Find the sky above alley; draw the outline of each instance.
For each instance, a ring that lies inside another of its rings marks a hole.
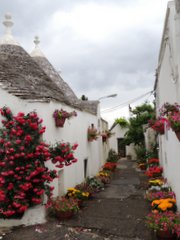
[[[116,93],[119,95],[115,98],[109,98],[101,100],[101,109],[114,107],[144,94],[153,89],[154,82],[162,33],[167,4],[168,0],[30,0],[0,0],[0,20],[3,21],[3,17],[6,12],[11,12],[14,21],[13,34],[20,44],[30,53],[34,47],[33,40],[34,36],[39,35],[41,42],[40,47],[46,56],[56,69],[79,97],[83,94],[87,96],[91,101],[107,95]],[[119,108],[114,111],[104,114],[103,117],[108,120],[127,114],[126,109]],[[4,29],[1,24],[0,31],[0,37],[2,37]]]

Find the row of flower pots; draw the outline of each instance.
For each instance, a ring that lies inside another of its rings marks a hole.
[[[180,214],[175,211],[177,211],[175,194],[167,183],[167,180],[163,178],[162,173],[163,175],[163,168],[159,166],[159,160],[155,158],[150,158],[152,159],[148,159],[146,167],[147,167],[145,173],[148,178],[147,188],[146,192],[145,197],[148,200],[151,212],[146,217],[146,224],[149,229],[153,230],[156,235],[156,238],[160,240],[165,239],[171,240],[180,238]]]
[[[106,130],[101,133],[95,128],[94,124],[90,124],[92,125],[88,127],[87,134],[87,138],[89,142],[90,142],[97,140],[101,135],[103,143],[107,142],[107,141],[113,134],[111,131],[107,130]],[[76,111],[68,112],[62,109],[58,110],[59,109],[56,109],[53,114],[53,119],[54,117],[56,127],[60,127],[60,128],[64,127],[64,126],[66,119],[70,119],[70,118],[78,116]]]
[[[74,214],[78,213],[79,209],[83,207],[83,202],[93,198],[97,192],[98,192],[104,189],[105,185],[110,183],[110,182],[112,175],[116,168],[116,163],[108,162],[103,165],[102,169],[97,175],[93,177],[89,177],[82,183],[77,185],[73,188],[68,189],[66,194],[62,197],[58,197],[52,201],[50,211],[57,218],[61,221],[70,219]]]

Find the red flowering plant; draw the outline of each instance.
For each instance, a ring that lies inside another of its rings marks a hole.
[[[29,207],[42,203],[43,195],[46,194],[48,198],[48,204],[51,199],[53,187],[48,186],[57,175],[55,170],[49,170],[45,165],[46,161],[56,158],[50,154],[49,145],[40,140],[46,128],[41,125],[42,121],[38,116],[36,112],[31,112],[26,115],[21,112],[14,116],[9,108],[3,107],[0,111],[4,119],[2,122],[4,127],[0,131],[0,218],[12,218],[21,217],[23,214]]]
[[[155,158],[151,158],[147,160],[149,161],[147,163],[149,167],[156,166],[160,165],[159,164],[159,159]]]
[[[148,170],[147,169],[145,173],[149,178],[153,178],[162,176],[163,168],[158,166],[152,166],[154,167],[149,167]]]
[[[162,116],[166,116],[170,124],[170,128],[171,127],[173,131],[178,132],[180,132],[180,105],[177,103],[172,104],[168,103],[166,103],[161,107],[160,112],[160,113]]]
[[[110,131],[110,130],[106,130],[101,133],[103,143],[104,142],[106,142],[108,138],[109,139],[113,134],[115,134]]]
[[[149,122],[149,126],[158,133],[160,134],[164,134],[165,130],[165,124],[166,124],[168,128],[169,126],[169,120],[168,122],[167,118],[161,117],[156,120],[150,120]]]
[[[63,142],[59,142],[52,146],[50,147],[50,151],[51,155],[53,158],[52,162],[57,165],[54,165],[59,168],[63,168],[64,166],[68,166],[72,164],[73,163],[77,162],[77,160],[74,156],[74,151],[78,146],[78,144],[73,144],[72,146],[69,142],[67,143]]]
[[[77,116],[77,112],[76,111],[68,112],[62,109],[60,110],[56,109],[53,114],[53,118],[55,119],[56,127],[63,127],[64,123],[66,119],[69,119],[74,116],[75,117]]]
[[[117,165],[117,163],[112,162],[108,162],[104,164],[102,168],[104,169],[102,170],[106,170],[105,171],[107,170],[110,171],[114,171],[116,169]]]
[[[171,104],[167,102],[166,103],[165,102],[159,110],[161,116],[167,116],[175,114],[173,113],[178,113],[180,110],[180,105],[177,103]]]

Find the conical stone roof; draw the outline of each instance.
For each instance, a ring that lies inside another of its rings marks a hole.
[[[73,91],[65,81],[61,78],[60,74],[56,71],[52,65],[45,56],[39,47],[39,42],[40,44],[39,38],[36,36],[34,41],[35,45],[35,47],[31,53],[31,56],[36,62],[52,80],[53,82],[57,84],[57,85],[63,92],[68,100],[68,101],[72,106],[80,108],[89,112],[95,114],[97,113],[97,109],[98,101],[82,101],[82,100],[77,98],[77,97]]]
[[[63,93],[51,79],[45,73],[39,66],[23,48],[17,45],[1,44],[0,47],[0,82],[3,88],[7,90],[10,93],[23,99],[52,99],[66,103],[68,103],[68,101]]]

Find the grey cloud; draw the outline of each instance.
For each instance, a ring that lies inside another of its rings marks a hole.
[[[61,70],[63,77],[78,95],[84,94],[89,96],[96,97],[98,92],[105,93],[117,91],[121,93],[125,98],[133,88],[134,93],[133,97],[141,88],[142,92],[153,87],[154,79],[154,74],[156,66],[160,42],[160,37],[161,33],[147,28],[146,23],[133,29],[133,28],[126,29],[122,32],[118,32],[99,42],[95,42],[85,39],[75,38],[71,28],[62,29],[57,33],[51,32],[50,20],[55,11],[66,9],[67,10],[73,8],[75,5],[90,2],[105,4],[114,4],[124,6],[130,4],[135,4],[135,0],[66,0],[62,1],[56,0],[51,1],[45,0],[1,0],[0,17],[2,22],[4,13],[11,12],[15,23],[14,32],[14,36],[18,38],[18,41],[22,43],[22,46],[31,51],[33,36],[39,34],[42,38],[41,48],[48,58],[54,65],[57,70]],[[2,35],[3,28],[0,26],[0,35]]]

